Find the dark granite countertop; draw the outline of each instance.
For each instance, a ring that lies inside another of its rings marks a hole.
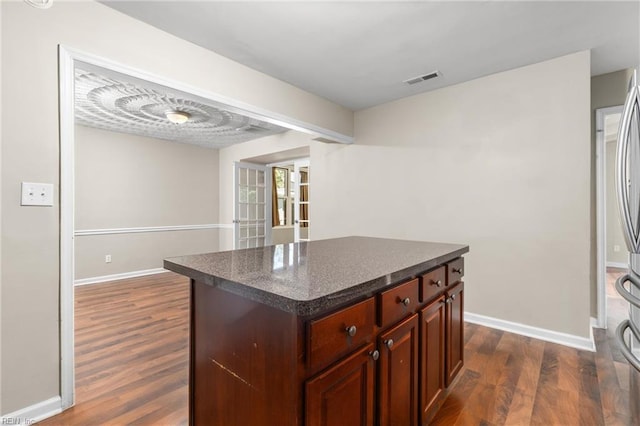
[[[170,258],[164,261],[165,268],[258,302],[300,315],[313,315],[370,295],[383,288],[414,276],[433,267],[458,257],[470,250],[467,245],[361,237],[340,238],[279,245]]]

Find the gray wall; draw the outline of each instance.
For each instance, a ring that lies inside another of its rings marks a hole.
[[[162,140],[107,131],[76,125],[76,172],[75,217],[77,230],[211,224],[218,224],[218,178],[218,150]],[[162,267],[162,258],[176,255],[214,251],[218,249],[218,230],[192,230],[131,234],[76,236],[76,279],[80,279]],[[105,263],[105,254],[112,254],[112,263]]]
[[[590,185],[591,148],[589,140],[590,52],[582,52],[355,112],[356,145],[319,144],[294,131],[220,150],[221,217],[231,218],[231,183],[233,161],[309,144],[312,175],[312,207],[313,239],[360,235],[419,240],[469,243],[471,250],[466,259],[465,311],[589,339],[590,333]]]
[[[590,180],[589,108],[590,52],[581,52],[355,112],[356,145],[311,145],[311,162],[313,173],[313,239],[319,239],[352,234],[420,240],[468,243],[471,250],[466,259],[465,311],[585,338],[590,336],[589,282]]]
[[[60,250],[59,179],[58,48],[59,44],[177,81],[279,114],[345,134],[353,134],[353,113],[345,108],[159,30],[93,1],[66,2],[56,1],[50,9],[40,10],[21,2],[1,1],[0,6],[1,23],[2,111],[1,218],[1,283],[0,330],[1,414],[7,414],[60,395]],[[54,207],[20,207],[20,185],[22,181],[55,183]]]
[[[601,108],[615,106],[624,104],[626,98],[628,81],[632,71],[630,70],[623,70],[597,76],[591,78],[591,95],[590,99],[591,109],[591,152],[595,153],[596,147],[595,114],[595,110]],[[591,316],[597,317],[597,242],[596,219],[596,157],[593,153],[591,160],[591,170],[590,179],[591,191],[590,214],[590,226],[591,244],[589,266],[590,264],[590,284]]]
[[[278,227],[272,228],[272,244],[277,244],[292,243],[294,240],[294,229],[291,225],[290,227]]]

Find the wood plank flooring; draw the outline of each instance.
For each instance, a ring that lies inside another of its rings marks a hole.
[[[45,425],[121,425],[128,424],[151,425],[187,425],[188,347],[188,318],[189,280],[177,274],[165,273],[138,278],[76,287],[75,302],[76,406],[38,424]]]
[[[76,406],[59,415],[44,421],[40,425],[187,425],[188,337],[188,280],[172,273],[150,276],[76,288]],[[432,424],[441,425],[630,425],[628,378],[629,367],[613,341],[614,326],[625,316],[626,308],[609,305],[609,330],[594,329],[597,351],[593,353],[574,349],[472,324],[465,324],[465,365]],[[608,279],[616,279],[613,272]]]
[[[629,407],[629,366],[617,347],[614,338],[615,327],[626,315],[628,306],[611,285],[622,271],[611,270],[608,274],[608,330],[593,329],[597,352],[592,353],[476,325],[465,323],[465,365],[442,407],[433,420],[432,425],[563,425],[632,425]]]

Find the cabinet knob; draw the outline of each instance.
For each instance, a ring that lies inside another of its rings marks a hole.
[[[455,273],[463,274],[461,273],[463,272],[462,268],[454,268],[451,270]]]
[[[374,351],[369,352],[369,354],[375,362],[376,361],[379,359],[380,354],[378,350],[374,350]]]
[[[409,306],[409,305],[411,302],[410,298],[406,297],[408,298],[404,298],[401,302],[404,306]]]
[[[435,285],[436,287],[440,287],[442,283],[442,281],[440,280],[436,280],[438,281],[431,280],[431,285]]]
[[[455,294],[454,294],[450,296],[451,301],[455,300]]]
[[[357,329],[355,325],[353,325],[351,326],[346,328],[345,330],[348,335],[352,337],[356,335]]]
[[[387,339],[389,340],[385,340],[384,343],[387,347],[387,348],[391,349],[393,347],[394,343],[393,339]]]

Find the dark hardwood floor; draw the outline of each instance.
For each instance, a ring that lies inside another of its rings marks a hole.
[[[434,425],[595,425],[632,425],[629,407],[629,366],[615,344],[614,337],[615,326],[624,318],[628,306],[613,288],[613,282],[622,271],[611,270],[608,274],[608,329],[594,329],[596,352],[588,352],[467,323],[465,325],[465,365],[442,407],[434,419]]]
[[[39,424],[46,425],[187,425],[188,335],[188,280],[176,274],[168,273],[76,288],[76,406]],[[609,302],[609,330],[594,329],[597,353],[582,351],[472,324],[465,324],[465,364],[433,422],[440,425],[630,425],[628,402],[628,365],[615,345],[613,335],[615,325],[625,316],[626,308],[613,292]],[[613,271],[608,279],[616,279]]]
[[[188,348],[188,314],[189,280],[177,274],[165,273],[107,283],[75,287],[75,302],[76,406],[38,424],[45,425],[180,425],[187,424]]]

